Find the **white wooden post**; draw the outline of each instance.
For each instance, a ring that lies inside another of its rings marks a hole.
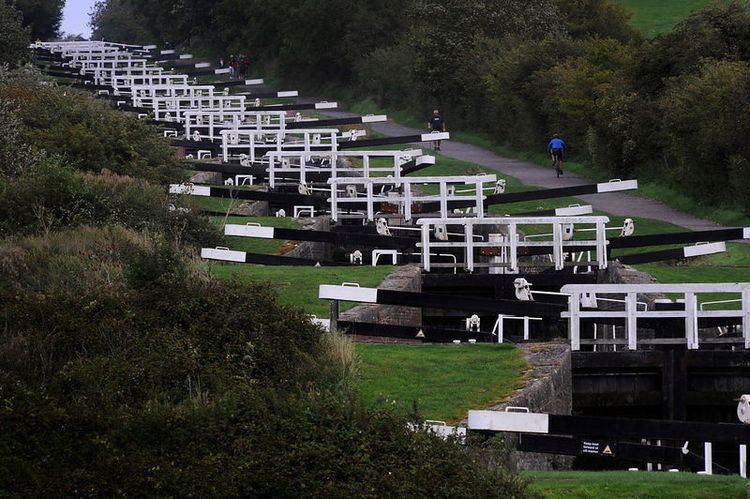
[[[637,293],[633,292],[629,292],[626,296],[627,328],[628,348],[633,351],[637,350],[637,319],[636,315],[637,311]]]
[[[367,218],[370,222],[374,220],[373,186],[373,182],[367,182],[366,186],[367,198],[368,202],[367,203]],[[405,219],[410,220],[410,212],[409,217]],[[334,184],[334,189],[336,188],[336,184]]]
[[[448,186],[446,182],[441,182],[439,186],[440,192],[440,218],[448,218]]]
[[[597,253],[597,261],[600,269],[607,269],[607,242],[606,229],[605,225],[602,221],[598,221],[596,225]]]
[[[410,221],[412,217],[412,200],[411,183],[407,182],[403,185],[404,206],[403,204],[404,218],[406,221]],[[368,203],[372,203],[369,200]]]
[[[331,183],[330,203],[331,205],[331,218],[334,222],[338,221],[338,185],[335,183]]]
[[[498,248],[499,246],[503,239],[503,234],[489,234],[489,242],[498,244]],[[491,266],[489,269],[489,274],[494,275],[501,274],[501,268],[497,266]],[[493,256],[489,261],[493,264],[502,264],[501,258],[497,256]]]
[[[740,474],[742,478],[747,478],[747,445],[741,444],[739,447],[739,468]]]
[[[474,242],[473,231],[474,227],[472,223],[467,223],[465,231],[466,253],[466,263],[468,272],[473,273],[474,271]]]
[[[425,272],[430,272],[431,265],[430,256],[430,246],[429,242],[430,236],[430,227],[427,223],[421,226],[422,252],[422,265]]]
[[[570,317],[569,320],[569,332],[571,344],[571,348],[574,352],[580,350],[580,324],[579,320],[580,304],[580,293],[576,290],[569,298]]]
[[[518,243],[519,237],[516,223],[511,222],[508,226],[508,235],[510,250],[510,263],[509,267],[506,267],[506,273],[510,273],[515,274],[519,273],[518,254]]]
[[[484,218],[484,197],[483,186],[482,182],[478,181],[476,185],[476,204],[477,208],[476,213],[477,218]]]
[[[530,327],[530,320],[528,316],[523,317],[523,337],[525,341],[528,341],[530,337],[529,331]]]
[[[685,332],[687,343],[687,348],[690,350],[694,350],[699,348],[698,330],[697,309],[698,307],[696,294],[692,292],[687,292],[684,294],[685,308],[686,313],[685,318]]]
[[[713,475],[712,445],[711,442],[704,442],[704,473],[708,475]]]
[[[564,266],[563,255],[563,247],[562,224],[558,222],[554,222],[552,225],[553,237],[553,258],[555,266],[555,270],[563,270]]]

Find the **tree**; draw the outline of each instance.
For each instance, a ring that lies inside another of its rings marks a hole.
[[[22,14],[15,8],[4,1],[0,1],[0,65],[6,64],[14,68],[29,59],[30,53],[29,47],[30,43],[29,33],[29,29],[22,26]]]
[[[701,10],[696,12],[682,22],[671,32],[657,38],[653,43],[646,45],[640,61],[634,66],[635,82],[638,89],[644,93],[654,95],[663,90],[665,81],[673,77],[696,72],[704,59],[750,61],[750,2],[734,0],[727,2],[716,2]]]
[[[665,91],[658,101],[662,114],[662,126],[661,133],[665,140],[666,150],[671,168],[662,174],[690,190],[706,202],[727,202],[730,192],[735,194],[734,201],[743,200],[745,210],[750,208],[748,192],[748,162],[750,158],[750,147],[747,142],[750,131],[750,64],[746,62],[705,60],[700,67],[698,74],[685,75],[667,82]]]
[[[90,25],[92,29],[92,39],[102,39],[116,42],[147,45],[160,42],[149,28],[149,24],[140,10],[136,8],[130,0],[103,0],[95,3],[90,14]]]
[[[59,34],[59,30],[62,18],[62,11],[65,4],[65,0],[15,0],[16,7],[23,13],[23,24],[31,29],[31,35],[33,39],[50,40],[56,38]]]

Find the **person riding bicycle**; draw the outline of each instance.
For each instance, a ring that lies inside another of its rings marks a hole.
[[[428,128],[432,133],[444,132],[445,128],[445,122],[438,109],[433,111],[433,115],[430,119],[428,123]],[[441,150],[441,141],[435,141],[433,145],[435,150]]]
[[[551,156],[553,163],[553,167],[555,168],[558,177],[564,173],[562,168],[564,159],[564,153],[567,146],[564,140],[559,137],[559,134],[555,133],[548,144],[548,152]]]

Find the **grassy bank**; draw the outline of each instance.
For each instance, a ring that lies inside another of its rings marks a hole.
[[[742,498],[746,497],[747,481],[737,476],[701,476],[696,474],[682,473],[609,472],[530,472],[523,474],[532,480],[527,491],[545,498],[574,498],[643,499],[652,498],[657,499],[679,497],[687,499],[715,499]]]
[[[651,38],[671,31],[674,26],[687,17],[693,12],[702,8],[709,4],[711,0],[618,0],[618,2],[628,8],[632,14],[631,23],[647,37]]]
[[[424,418],[445,421],[459,420],[465,417],[468,410],[486,407],[510,394],[521,382],[521,373],[526,364],[521,351],[510,345],[436,345],[414,346],[357,344],[356,348],[362,362],[362,379],[360,387],[364,399],[370,402],[395,404],[405,410],[410,410],[415,402]]]
[[[209,263],[208,267],[211,274],[222,279],[252,280],[271,283],[276,290],[282,303],[303,308],[308,313],[323,318],[329,318],[329,305],[328,301],[318,299],[318,292],[320,284],[339,284],[343,282],[357,282],[363,287],[376,287],[395,269],[391,266],[333,267],[299,267],[240,265]],[[355,303],[341,302],[341,309],[346,310],[356,305]]]

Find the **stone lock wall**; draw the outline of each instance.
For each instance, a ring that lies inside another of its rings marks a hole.
[[[339,315],[341,321],[388,324],[411,326],[421,326],[421,308],[373,304],[365,304],[353,308]],[[421,270],[419,265],[408,265],[400,267],[386,278],[377,288],[381,289],[421,292]]]
[[[501,403],[494,406],[489,410],[504,411],[510,407],[528,408],[530,412],[561,415],[570,415],[572,411],[572,366],[570,349],[568,343],[531,343],[517,346],[523,351],[529,367],[525,373],[523,385]],[[539,471],[571,469],[573,457],[513,451],[511,453],[511,460],[518,469]],[[515,449],[517,437],[513,434],[506,434],[506,441],[509,447]]]
[[[333,252],[333,245],[327,243],[303,241],[296,244],[296,246],[288,251],[284,252],[284,256],[317,260],[328,260],[332,258]],[[301,218],[297,220],[302,224],[301,229],[305,230],[326,231],[330,231],[330,217],[326,216],[321,217],[307,218]]]

